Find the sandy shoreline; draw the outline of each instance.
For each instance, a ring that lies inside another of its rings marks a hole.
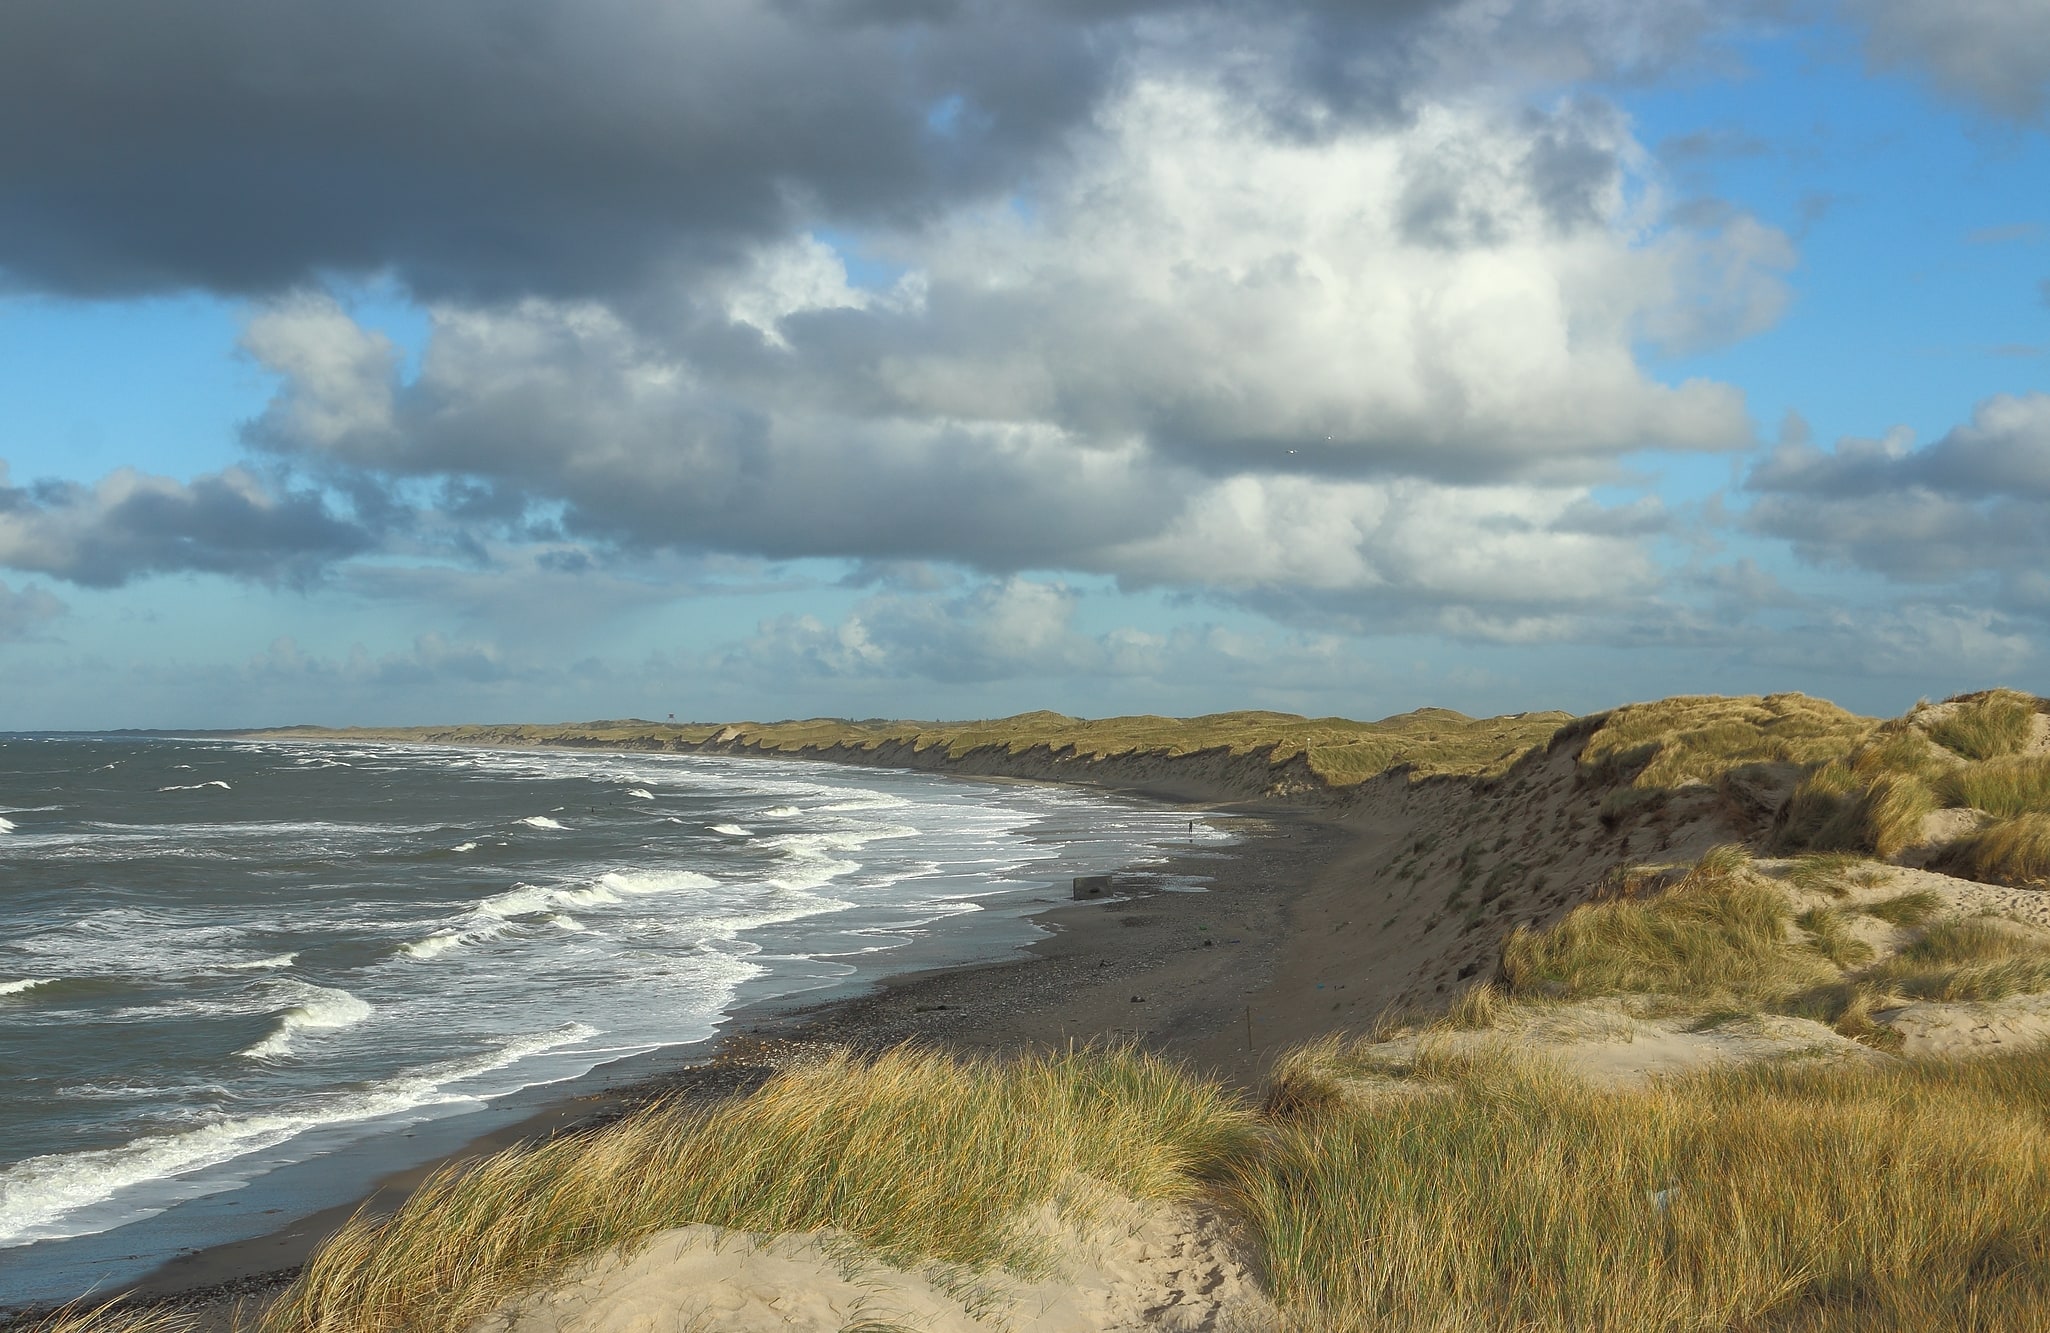
[[[1136,1041],[1231,1081],[1251,1083],[1278,1047],[1299,1037],[1300,1015],[1274,1013],[1263,1003],[1287,954],[1289,892],[1323,876],[1352,835],[1322,809],[1253,803],[1231,806],[1205,802],[1204,813],[1229,825],[1240,841],[1121,875],[1114,900],[1051,904],[1030,917],[1053,932],[1010,959],[896,974],[864,994],[807,1005],[802,996],[740,1012],[726,1032],[687,1066],[646,1074],[551,1104],[524,1119],[469,1140],[454,1153],[366,1184],[357,1200],[295,1221],[270,1233],[181,1255],[119,1290],[224,1317],[237,1302],[261,1299],[287,1283],[313,1247],[359,1208],[389,1212],[440,1164],[592,1126],[660,1097],[717,1097],[752,1085],[817,1044],[881,1049],[907,1040],[970,1053],[1106,1039]],[[1191,875],[1209,881],[1205,892],[1167,890],[1163,884]],[[1122,794],[1160,801],[1165,793],[1126,790]]]

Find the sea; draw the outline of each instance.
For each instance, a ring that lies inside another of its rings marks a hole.
[[[109,1291],[192,1249],[265,1234],[364,1193],[379,1175],[434,1159],[545,1104],[658,1060],[678,1063],[751,1014],[855,993],[891,972],[1002,957],[1044,934],[1028,916],[1065,897],[1068,879],[1214,852],[1232,835],[1184,810],[1067,788],[779,760],[194,737],[0,734],[0,1307]],[[1200,891],[1186,875],[1164,887]]]

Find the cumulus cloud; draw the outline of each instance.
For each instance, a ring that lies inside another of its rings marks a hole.
[[[1298,136],[1167,59],[1137,71],[1016,203],[958,208],[921,226],[868,237],[884,276],[856,282],[843,249],[812,232],[757,247],[716,282],[649,290],[629,305],[591,299],[436,305],[418,377],[403,379],[396,350],[325,297],[274,302],[252,319],[244,346],[280,379],[276,397],[248,429],[250,445],[339,481],[432,479],[502,515],[533,505],[558,514],[564,536],[615,548],[967,567],[998,575],[1048,568],[1111,574],[1133,585],[1207,587],[1272,612],[1454,624],[1462,634],[1557,635],[1579,611],[1644,596],[1658,579],[1641,545],[1667,521],[1654,504],[1609,511],[1588,493],[1630,451],[1740,449],[1752,438],[1740,393],[1709,381],[1664,385],[1639,366],[1634,349],[1647,336],[1691,345],[1770,317],[1785,240],[1741,218],[1704,233],[1663,225],[1628,128],[1600,106],[1569,102],[1539,111],[1450,102]]]
[[[2050,394],[2000,395],[1979,404],[1970,420],[1925,448],[1914,448],[1911,434],[1901,429],[1879,439],[1843,439],[1829,450],[1805,441],[1782,445],[1751,471],[1745,485],[1757,497],[1746,520],[1752,529],[1788,540],[1810,561],[1861,567],[1907,581],[1938,581],[1976,573],[1993,573],[2009,580],[2033,574],[2050,554]]]
[[[1997,114],[2021,121],[2041,116],[2050,95],[2050,26],[2039,0],[1950,0],[1940,5],[1918,0],[1852,0],[1851,9],[1870,25],[1869,53],[1882,65],[1918,67],[1945,93],[1976,103]]]
[[[91,486],[67,482],[38,483],[25,488],[8,486],[5,470],[0,468],[0,566],[45,574],[90,587],[114,587],[146,574],[192,571],[232,575],[272,583],[303,583],[330,562],[366,550],[373,540],[360,526],[332,514],[317,493],[274,491],[248,470],[232,468],[185,483],[123,467]]]
[[[0,642],[30,638],[51,621],[65,614],[67,609],[61,601],[43,589],[31,586],[17,591],[0,581]]]

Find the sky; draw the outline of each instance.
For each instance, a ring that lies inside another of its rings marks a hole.
[[[2050,0],[428,0],[16,0],[0,9],[0,730],[601,719],[983,718],[1044,707],[1081,715],[1264,708],[1368,718],[1419,708],[1588,711],[1668,694],[1806,691],[1870,714],[1993,684],[2050,689]]]

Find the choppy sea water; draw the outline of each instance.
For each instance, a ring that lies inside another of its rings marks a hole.
[[[180,1250],[256,1234],[359,1193],[376,1174],[443,1152],[611,1062],[710,1039],[742,1007],[802,993],[821,998],[894,970],[999,955],[1038,934],[1027,920],[1069,876],[1131,866],[1230,838],[1175,810],[1070,790],[783,761],[224,740],[0,736],[0,1303],[64,1298],[137,1276]]]

